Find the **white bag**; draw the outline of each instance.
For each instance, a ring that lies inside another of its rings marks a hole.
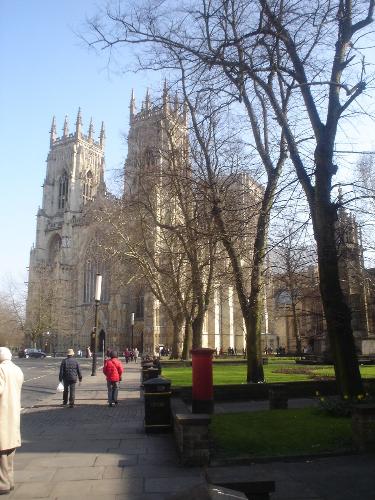
[[[62,382],[61,381],[58,385],[56,390],[58,391],[56,392],[63,392],[64,388],[64,386]]]

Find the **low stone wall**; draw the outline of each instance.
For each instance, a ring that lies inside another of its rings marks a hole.
[[[352,424],[353,445],[361,452],[375,452],[375,404],[359,404],[353,407],[351,424]]]
[[[261,400],[267,400],[269,396],[269,392],[275,384],[269,383],[263,383],[259,384],[240,384],[218,385],[214,385],[214,401],[238,401]],[[338,395],[337,385],[335,380],[313,380],[308,381],[284,383],[287,399],[298,398],[311,398],[315,397],[317,392],[323,396]],[[192,396],[192,392],[191,387],[172,387],[172,391],[173,395],[181,398],[185,401],[191,402]],[[363,379],[365,391],[375,395],[375,379]]]
[[[186,466],[201,466],[208,465],[210,457],[209,434],[209,427],[211,420],[210,414],[192,414],[182,400],[178,398],[172,398],[171,403],[174,436],[181,463]]]

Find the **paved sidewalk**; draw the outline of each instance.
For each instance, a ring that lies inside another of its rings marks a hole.
[[[54,394],[37,407],[26,409],[21,416],[23,445],[17,451],[15,461],[15,490],[3,498],[16,499],[99,499],[156,500],[167,499],[175,493],[186,491],[197,485],[205,483],[206,474],[214,480],[228,482],[241,473],[246,480],[275,480],[276,492],[271,495],[271,500],[375,500],[373,477],[375,470],[375,455],[358,455],[324,458],[301,461],[282,461],[241,466],[198,468],[186,468],[179,465],[172,434],[145,434],[143,426],[144,404],[140,388],[140,364],[128,363],[125,367],[125,374],[120,394],[118,407],[108,407],[106,397],[106,383],[99,367],[97,376],[92,377],[86,366],[82,385],[77,387],[76,408],[61,407],[62,394]],[[257,409],[268,406],[266,402],[224,403],[216,405],[215,410],[221,412]],[[308,400],[290,400],[291,406],[302,406],[312,402]],[[182,498],[194,500],[199,498],[187,495]]]
[[[24,410],[21,419],[23,445],[17,451],[15,461],[15,490],[3,498],[26,499],[44,498],[55,499],[102,499],[157,500],[164,499],[174,492],[203,482],[204,471],[199,468],[185,469],[179,466],[172,434],[145,434],[143,425],[144,405],[140,392],[140,364],[129,363],[125,367],[125,372],[119,395],[119,407],[108,407],[106,397],[107,392],[104,376],[99,367],[95,377],[91,377],[88,371],[84,372],[83,384],[77,387],[75,408],[61,407],[62,395],[58,394],[52,396],[40,406]]]

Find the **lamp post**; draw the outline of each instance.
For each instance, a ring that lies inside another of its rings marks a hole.
[[[101,296],[102,276],[98,272],[96,276],[95,297],[95,313],[94,326],[91,339],[93,360],[92,358],[92,371],[91,376],[96,376],[97,360],[96,350],[97,346],[97,340],[98,318],[98,308]]]
[[[135,316],[135,312],[131,313],[131,349],[133,349],[134,345],[134,328]]]

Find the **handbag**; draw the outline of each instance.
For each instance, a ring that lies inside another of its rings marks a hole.
[[[59,382],[59,383],[56,390],[58,391],[56,392],[63,392],[64,388],[64,386],[62,382]]]

